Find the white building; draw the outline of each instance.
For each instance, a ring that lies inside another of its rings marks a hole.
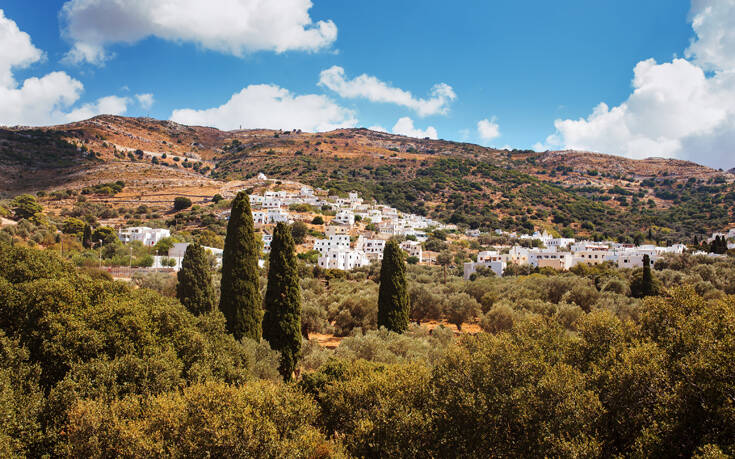
[[[367,257],[371,260],[377,260],[379,261],[383,259],[383,254],[385,247],[385,240],[379,239],[366,239],[360,236],[356,243],[356,249],[365,253]]]
[[[273,224],[281,222],[286,223],[290,222],[290,217],[289,213],[279,208],[274,208],[276,209],[272,209],[257,211],[253,211],[252,214],[254,224],[258,225]]]
[[[348,235],[349,233],[349,228],[342,226],[334,225],[330,225],[326,227],[325,231],[325,235],[328,237],[336,235]]]
[[[576,239],[570,238],[549,238],[544,241],[544,245],[548,248],[565,248],[574,243]]]
[[[334,218],[334,222],[338,223],[338,224],[350,226],[354,225],[355,221],[355,216],[353,212],[348,210],[344,210],[337,213]]]
[[[154,229],[147,227],[129,227],[131,228],[121,229],[118,234],[119,239],[124,243],[128,243],[134,241],[140,241],[146,246],[153,246],[161,240],[171,235],[169,229]]]
[[[630,269],[643,267],[643,259],[646,254],[634,251],[630,251],[619,254],[617,261],[618,268],[628,268]],[[655,257],[650,259],[651,264],[655,263]]]
[[[262,237],[263,247],[263,251],[267,253],[268,252],[270,252],[271,244],[271,243],[273,239],[273,235],[268,233],[264,232],[261,237]]]
[[[410,257],[416,257],[419,263],[423,261],[423,251],[421,243],[414,241],[408,240],[401,243],[400,246],[408,255]]]
[[[558,252],[554,250],[548,250],[544,251],[529,251],[528,263],[533,267],[549,267],[558,270],[569,270],[573,265],[573,258],[571,253],[565,252]]]
[[[327,239],[315,239],[313,250],[320,252],[320,254],[325,255],[332,250],[346,250],[350,249],[350,235],[337,234],[329,236]]]
[[[368,266],[370,262],[365,253],[359,250],[343,249],[331,249],[321,256],[318,260],[318,264],[321,268],[328,269],[350,270],[359,267]]]
[[[168,256],[154,256],[154,262],[151,268],[171,268],[177,272],[181,269],[181,266],[186,250],[191,243],[176,243],[168,250]],[[223,250],[216,248],[204,246],[205,251],[215,256],[217,266],[221,268],[222,262]],[[173,266],[169,266],[168,263],[164,263],[164,259],[173,260]]]
[[[469,280],[472,275],[477,272],[478,267],[484,267],[490,269],[498,277],[502,277],[507,265],[505,261],[497,260],[496,261],[478,262],[468,262],[463,264],[464,278],[465,280]]]
[[[493,261],[499,261],[503,259],[499,252],[495,251],[480,251],[477,256],[477,262],[481,263]]]
[[[578,264],[597,265],[609,261],[615,261],[617,257],[616,253],[612,251],[592,250],[581,250],[573,253],[574,265]]]

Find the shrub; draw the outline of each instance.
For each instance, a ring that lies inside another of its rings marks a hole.
[[[185,197],[176,197],[174,200],[174,208],[177,212],[178,211],[188,208],[192,206],[192,202],[189,198]]]

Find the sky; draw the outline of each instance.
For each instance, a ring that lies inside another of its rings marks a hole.
[[[366,127],[404,135],[470,142],[493,147],[543,150],[580,149],[640,158],[656,156],[691,160],[717,168],[735,168],[735,0],[625,0],[591,2],[587,0],[456,1],[225,0],[0,0],[0,125],[50,125],[85,119],[102,113],[150,117],[224,129],[267,128],[321,131],[342,127]]]

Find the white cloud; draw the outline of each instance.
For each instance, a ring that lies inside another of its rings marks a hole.
[[[368,128],[368,129],[372,131],[381,132],[387,133],[389,131],[383,127],[379,125],[375,125]]]
[[[546,151],[550,149],[549,146],[540,142],[536,142],[532,147],[532,151],[533,150],[536,152],[542,152]]]
[[[692,27],[697,36],[685,53],[688,58],[692,58],[696,64],[707,70],[716,70],[735,69],[735,27],[735,0],[693,0],[691,13],[692,19]]]
[[[423,138],[428,137],[431,139],[437,139],[438,137],[437,131],[434,127],[430,126],[423,130],[415,128],[412,118],[402,116],[392,128],[392,133],[417,138]]]
[[[7,87],[15,84],[12,73],[12,68],[25,68],[38,61],[43,58],[43,52],[35,47],[32,43],[30,37],[27,33],[20,31],[15,22],[5,17],[4,11],[0,8],[0,85]]]
[[[695,0],[692,7],[692,23],[697,36],[685,53],[691,60],[677,59],[659,64],[650,59],[638,63],[634,69],[633,92],[624,102],[611,108],[606,103],[600,103],[587,118],[555,120],[556,132],[546,139],[546,143],[558,147],[597,151],[637,158],[660,156],[692,160],[712,166],[729,168],[735,166],[732,147],[735,136],[735,36],[730,26],[735,15],[735,1],[706,2]]]
[[[87,62],[99,65],[111,57],[105,48],[108,44],[119,43],[133,44],[147,37],[153,36],[169,41],[194,43],[203,48],[237,56],[256,51],[273,51],[279,53],[293,50],[300,51],[314,51],[328,47],[337,39],[337,27],[331,20],[314,22],[308,14],[313,2],[309,0],[207,0],[69,0],[62,6],[61,15],[63,36],[74,44],[66,57],[67,61],[78,63]]]
[[[99,99],[94,103],[87,103],[65,115],[65,121],[70,122],[88,119],[100,114],[108,114],[117,115],[125,113],[127,109],[127,105],[130,103],[130,99],[125,97],[112,96],[108,96]]]
[[[329,88],[344,98],[364,98],[374,102],[391,103],[408,108],[415,111],[421,117],[429,115],[446,114],[449,109],[448,104],[457,97],[451,86],[444,83],[438,83],[431,88],[431,95],[430,99],[416,98],[408,91],[393,87],[373,76],[363,74],[350,80],[346,78],[344,69],[338,66],[334,66],[320,73],[319,85]]]
[[[486,119],[481,120],[477,124],[477,129],[479,137],[484,141],[490,141],[500,136],[499,126],[496,121],[496,117],[492,117],[490,120]]]
[[[102,113],[120,114],[126,111],[126,100],[112,96],[99,99],[96,103],[90,104],[74,109],[73,106],[80,98],[84,88],[82,83],[72,78],[64,72],[53,72],[41,77],[32,77],[25,80],[19,86],[13,76],[13,68],[25,68],[43,58],[43,52],[34,46],[29,35],[19,30],[15,22],[5,17],[3,10],[0,10],[0,102],[0,124],[9,125],[45,125],[76,121]]]
[[[144,93],[146,94],[136,94],[135,96],[137,100],[139,105],[144,109],[149,109],[153,106],[154,102],[154,98],[153,94],[149,93]]]
[[[203,110],[185,109],[174,110],[170,119],[183,124],[212,126],[225,130],[237,129],[241,126],[247,128],[301,129],[305,131],[325,131],[343,127],[354,127],[357,122],[352,111],[341,107],[323,95],[295,95],[287,90],[274,85],[250,85],[232,96],[230,100],[222,106]]]

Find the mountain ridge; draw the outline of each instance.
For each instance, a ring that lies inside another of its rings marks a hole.
[[[152,190],[203,187],[215,189],[228,181],[249,179],[261,172],[272,178],[293,180],[342,192],[353,190],[397,208],[473,227],[516,229],[534,226],[567,227],[576,232],[611,232],[673,225],[671,231],[681,234],[711,229],[731,222],[734,175],[688,161],[657,158],[637,160],[599,153],[572,151],[501,150],[468,143],[414,138],[360,128],[349,128],[317,133],[264,129],[222,131],[212,127],[188,126],[165,120],[102,115],[70,124],[36,128],[0,128],[0,192],[7,195],[87,186],[117,179],[129,182],[139,196]]]

